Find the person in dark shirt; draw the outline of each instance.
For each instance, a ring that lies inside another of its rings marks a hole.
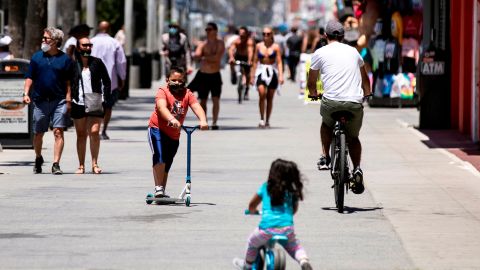
[[[73,62],[70,57],[59,49],[62,43],[64,35],[62,31],[53,27],[49,27],[44,30],[41,46],[41,50],[37,52],[32,56],[28,70],[25,76],[25,83],[24,88],[23,101],[28,104],[32,102],[34,106],[33,119],[34,124],[33,128],[34,136],[33,142],[36,155],[34,169],[34,173],[41,173],[44,160],[41,153],[44,133],[48,131],[50,122],[52,122],[54,137],[55,137],[52,173],[58,175],[63,173],[60,168],[59,164],[63,149],[64,143],[64,131],[71,101],[71,90],[70,83],[72,75]]]
[[[296,27],[292,27],[291,30],[292,33],[290,37],[286,40],[287,47],[289,50],[287,61],[289,67],[290,73],[290,77],[289,79],[294,82],[295,82],[296,78],[296,71],[298,63],[299,63],[302,46],[302,42],[303,38],[297,34],[298,29]]]

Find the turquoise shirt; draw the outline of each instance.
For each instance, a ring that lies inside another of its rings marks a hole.
[[[293,226],[293,216],[294,212],[293,207],[293,199],[290,193],[286,193],[283,205],[277,206],[272,207],[271,202],[271,198],[267,190],[267,181],[258,189],[257,194],[262,200],[262,217],[259,226],[260,229],[276,228],[280,227]]]

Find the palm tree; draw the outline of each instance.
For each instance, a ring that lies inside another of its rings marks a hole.
[[[24,45],[23,58],[30,59],[34,52],[40,48],[41,41],[43,34],[43,30],[47,25],[47,0],[28,0],[27,14],[26,21],[25,41]]]
[[[15,57],[22,57],[23,53],[24,40],[25,26],[26,8],[27,4],[27,0],[9,0],[8,3],[9,14],[8,18],[9,34],[13,40],[10,46],[10,50]]]

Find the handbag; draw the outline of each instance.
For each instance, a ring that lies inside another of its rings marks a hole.
[[[81,73],[80,65],[78,65],[78,68],[80,72],[80,80],[82,89],[85,108],[85,112],[89,115],[96,116],[103,116],[104,113],[103,106],[102,94],[94,92],[90,93],[85,93],[84,90],[83,79]]]

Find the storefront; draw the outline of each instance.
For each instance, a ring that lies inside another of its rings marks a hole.
[[[451,24],[450,28],[451,38],[451,56],[452,62],[451,69],[451,128],[457,129],[461,132],[470,136],[473,141],[479,142],[480,126],[479,128],[480,113],[479,106],[480,102],[479,87],[480,77],[479,73],[480,57],[480,0],[466,0],[460,1],[454,0],[450,0],[450,18]]]

